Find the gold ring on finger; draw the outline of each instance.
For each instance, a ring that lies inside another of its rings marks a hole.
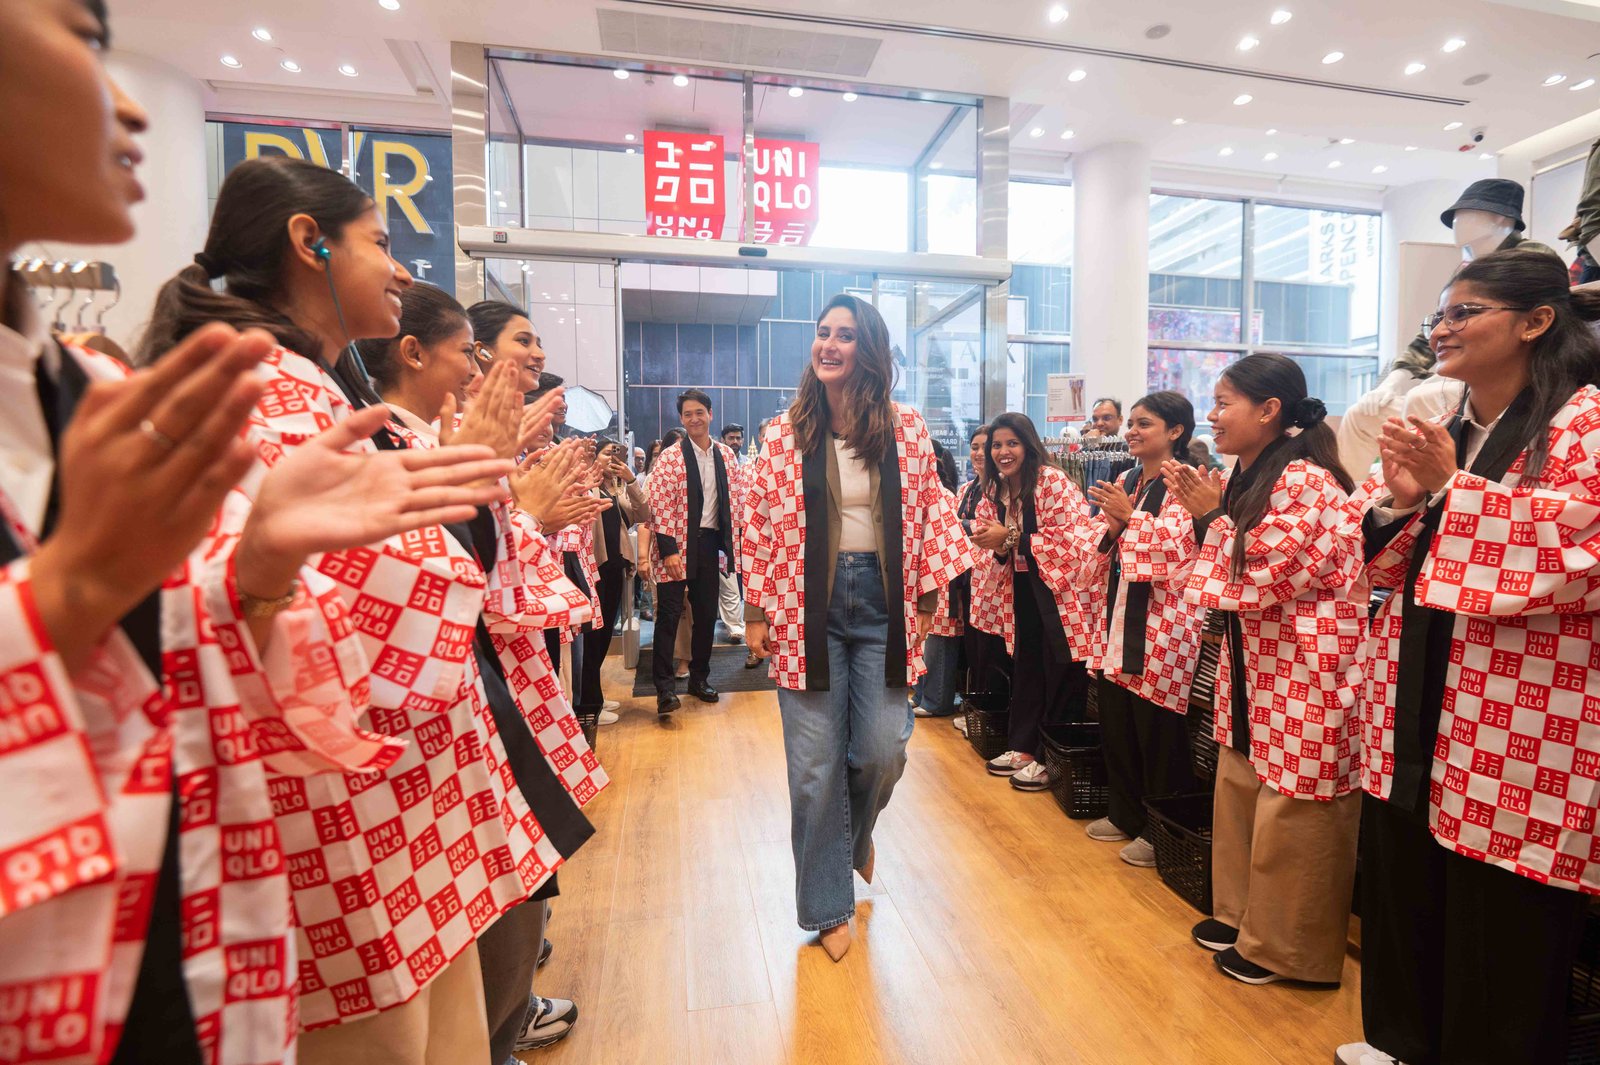
[[[178,445],[178,441],[166,434],[156,427],[151,419],[143,419],[138,427],[139,432],[153,442],[169,451],[174,450]]]

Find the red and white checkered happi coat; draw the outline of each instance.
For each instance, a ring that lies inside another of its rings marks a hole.
[[[666,580],[665,573],[661,567],[660,536],[674,537],[681,551],[688,551],[688,490],[681,443],[675,443],[660,452],[650,470],[647,487],[647,494],[651,515],[653,576],[659,581]],[[738,464],[730,447],[714,439],[711,446],[722,455],[728,482],[730,515],[735,527],[729,533],[729,542],[737,545],[746,519],[744,501],[750,486],[751,464]]]
[[[960,637],[964,630],[964,619],[951,616],[949,585],[940,585],[937,598],[937,603],[928,634],[932,636]],[[957,504],[957,496],[940,485],[947,502],[953,510]],[[957,531],[961,532],[958,520]]]
[[[1326,471],[1301,459],[1289,462],[1273,487],[1268,510],[1258,525],[1241,536],[1229,516],[1215,519],[1184,593],[1190,602],[1210,610],[1234,611],[1240,614],[1251,720],[1251,759],[1260,780],[1289,797],[1327,800],[1354,791],[1358,785],[1359,732],[1355,704],[1362,683],[1367,587],[1362,575],[1360,531],[1346,510],[1347,495]],[[1232,688],[1236,680],[1231,654],[1222,654],[1216,692],[1215,739],[1224,746],[1232,745]],[[1241,579],[1233,579],[1230,560],[1242,546],[1246,559]]]
[[[1107,678],[1154,704],[1178,713],[1187,713],[1194,673],[1198,665],[1203,609],[1185,599],[1184,591],[1199,554],[1193,535],[1191,515],[1173,496],[1167,495],[1158,514],[1135,510],[1115,545],[1121,573],[1109,631],[1103,625],[1096,628],[1095,650],[1088,667],[1103,671]],[[1130,582],[1150,585],[1149,607],[1145,620],[1145,662],[1143,675],[1122,674],[1127,595]],[[1108,587],[1112,554],[1095,550],[1080,571],[1080,578],[1087,587]],[[1110,527],[1103,515],[1096,515],[1091,521],[1089,538],[1097,547]]]
[[[1081,491],[1066,473],[1048,464],[1040,467],[1034,498],[1036,531],[1029,542],[1041,578],[1054,595],[1072,659],[1086,662],[1094,651],[1095,624],[1103,624],[1105,612],[1105,585],[1086,589],[1078,571],[1094,548],[1088,538],[1090,530],[1087,504]],[[1013,592],[1014,553],[998,560],[991,551],[978,550],[973,582],[971,621],[979,630],[1004,637],[1008,653],[1015,655],[1015,622]],[[986,495],[979,500],[973,524],[1000,521],[995,505]]]
[[[372,728],[411,741],[404,755],[384,773],[272,780],[277,828],[286,850],[298,919],[302,1026],[310,1028],[363,1017],[410,1000],[507,908],[526,899],[550,874],[561,858],[533,819],[515,783],[479,678],[471,643],[489,582],[468,551],[444,529],[434,526],[387,539],[379,545],[316,556],[312,564],[333,582],[350,613],[369,667]],[[301,356],[278,349],[262,363],[267,387],[250,422],[252,435],[268,464],[348,414],[350,409],[333,380]]]
[[[757,461],[749,466],[741,554],[746,603],[759,607],[770,622],[770,638],[776,648],[769,672],[779,686],[793,690],[806,689],[804,610],[805,597],[804,546],[807,533],[802,458],[797,450],[790,412],[785,411],[769,423]],[[930,437],[922,416],[916,410],[896,404],[895,440],[901,483],[902,568],[904,580],[901,599],[907,634],[907,684],[913,684],[925,671],[920,642],[916,640],[916,605],[921,595],[945,586],[972,566],[972,551],[938,477]],[[652,501],[654,494],[657,459],[651,475]]]
[[[1537,479],[1524,478],[1525,452],[1499,483],[1459,472],[1450,483],[1440,526],[1417,582],[1417,602],[1456,614],[1431,776],[1429,820],[1437,841],[1456,852],[1552,885],[1600,894],[1600,836],[1595,827],[1600,800],[1600,448],[1600,390],[1586,385],[1551,420],[1548,459]],[[1401,628],[1400,595],[1387,600],[1373,624],[1365,691],[1363,785],[1368,792],[1387,799],[1393,770],[1395,695]],[[1420,524],[1420,514],[1371,562],[1371,580],[1379,587],[1402,588]],[[1387,495],[1380,471],[1351,502],[1355,510]]]
[[[66,677],[33,608],[25,558],[7,568],[0,587],[0,722],[0,762],[7,785],[18,796],[0,827],[0,1016],[0,1061],[98,1062],[115,1048],[140,966],[175,777],[182,804],[178,845],[184,976],[205,1060],[221,1065],[255,1065],[291,1061],[295,1024],[293,928],[286,861],[272,822],[267,767],[294,774],[385,766],[397,756],[402,745],[355,728],[364,682],[343,669],[355,647],[339,605],[322,600],[331,584],[307,568],[295,602],[276,616],[265,662],[259,657],[241,613],[232,567],[237,527],[226,515],[163,588],[161,601],[164,690],[157,687],[124,634],[114,630],[76,677]],[[92,377],[119,377],[126,371],[102,356],[73,352]]]

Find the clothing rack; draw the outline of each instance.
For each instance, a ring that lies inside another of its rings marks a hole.
[[[1129,454],[1126,442],[1120,439],[1080,441],[1058,459],[1061,467],[1083,491],[1102,481],[1114,480],[1136,465],[1136,460]],[[1091,504],[1091,515],[1099,510]]]
[[[47,316],[52,333],[104,333],[103,315],[121,300],[121,285],[114,266],[108,262],[83,260],[58,260],[43,258],[23,258],[12,261],[10,269],[12,276],[30,287],[41,312]],[[66,318],[68,307],[75,301],[78,306],[70,324]],[[111,301],[97,305],[99,294],[108,292],[113,294]],[[85,320],[92,306],[95,312],[93,321]]]

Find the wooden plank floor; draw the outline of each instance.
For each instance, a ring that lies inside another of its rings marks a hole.
[[[1148,871],[1119,862],[1116,845],[1095,843],[1044,794],[1022,794],[984,773],[978,757],[946,720],[919,720],[910,748],[910,764],[877,830],[877,877],[870,887],[858,881],[857,939],[837,966],[795,924],[784,763],[775,694],[730,694],[710,708],[690,698],[668,724],[658,723],[652,703],[622,698],[622,721],[602,730],[597,748],[613,784],[589,809],[598,834],[563,870],[550,933],[556,949],[535,990],[577,1001],[581,1020],[565,1042],[524,1056],[526,1062],[585,1065],[760,1065],[764,1063],[938,1065],[985,1062],[1323,1065],[1337,1044],[1359,1038],[1359,965],[1348,958],[1339,991],[1247,986],[1223,978],[1187,934],[1198,915]],[[632,679],[613,655],[604,673],[610,697],[629,691]]]

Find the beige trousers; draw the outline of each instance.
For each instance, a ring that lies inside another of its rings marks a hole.
[[[474,942],[409,1002],[360,1020],[300,1033],[297,1058],[301,1065],[475,1065],[489,1062],[488,1032],[478,948]]]
[[[1216,776],[1213,834],[1213,917],[1240,930],[1236,948],[1246,960],[1294,980],[1334,984],[1340,980],[1348,930],[1356,859],[1360,804],[1359,791],[1328,801],[1291,798],[1260,782],[1249,758],[1226,746],[1220,752]]]

